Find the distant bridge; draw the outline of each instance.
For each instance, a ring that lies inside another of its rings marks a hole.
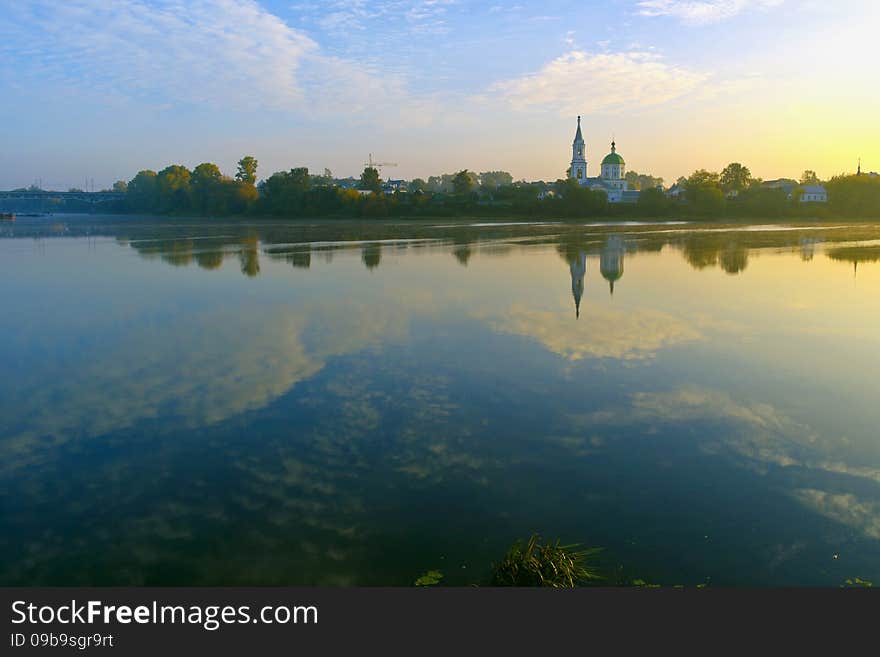
[[[33,200],[48,201],[73,200],[93,204],[122,200],[126,197],[123,192],[103,191],[95,192],[73,191],[64,192],[41,190],[14,190],[12,191],[0,191],[0,200]]]

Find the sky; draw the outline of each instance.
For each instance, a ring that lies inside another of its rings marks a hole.
[[[107,187],[142,170],[215,161],[230,176],[239,157],[251,153],[260,161],[259,178],[297,166],[342,177],[359,175],[368,157],[398,165],[383,168],[383,177],[411,179],[461,170],[507,170],[518,180],[556,180],[569,165],[577,115],[581,114],[590,175],[595,175],[613,137],[630,170],[662,176],[668,183],[701,167],[716,171],[737,160],[762,178],[794,177],[811,168],[822,177],[855,171],[860,156],[866,170],[880,170],[880,72],[876,35],[880,29],[880,3],[864,0],[608,0],[604,2],[548,0],[521,4],[466,0],[113,0],[6,1],[0,16],[0,190],[41,183],[44,188]]]

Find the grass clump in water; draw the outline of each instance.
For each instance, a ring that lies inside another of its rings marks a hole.
[[[539,535],[533,534],[525,544],[518,540],[508,551],[501,562],[493,568],[491,585],[500,586],[571,588],[599,578],[596,570],[587,561],[601,550],[599,548],[579,549],[580,545],[560,545],[559,539],[552,543],[542,543]]]
[[[418,587],[423,586],[429,586],[438,585],[444,577],[441,571],[435,570],[430,570],[425,573],[415,580],[414,585]]]

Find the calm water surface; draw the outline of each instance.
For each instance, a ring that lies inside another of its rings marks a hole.
[[[240,223],[142,218],[48,217],[0,225],[0,271],[3,293],[0,344],[0,584],[409,584],[427,569],[441,569],[450,585],[481,582],[512,540],[534,533],[602,548],[606,584],[639,579],[671,585],[837,585],[854,576],[880,583],[880,225],[755,226],[389,223]]]

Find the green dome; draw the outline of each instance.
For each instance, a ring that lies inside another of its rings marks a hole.
[[[616,153],[616,143],[612,141],[611,153],[606,156],[602,161],[602,165],[625,165],[625,161],[620,155]]]
[[[625,161],[619,154],[612,152],[605,157],[602,162],[603,165],[625,165]]]

